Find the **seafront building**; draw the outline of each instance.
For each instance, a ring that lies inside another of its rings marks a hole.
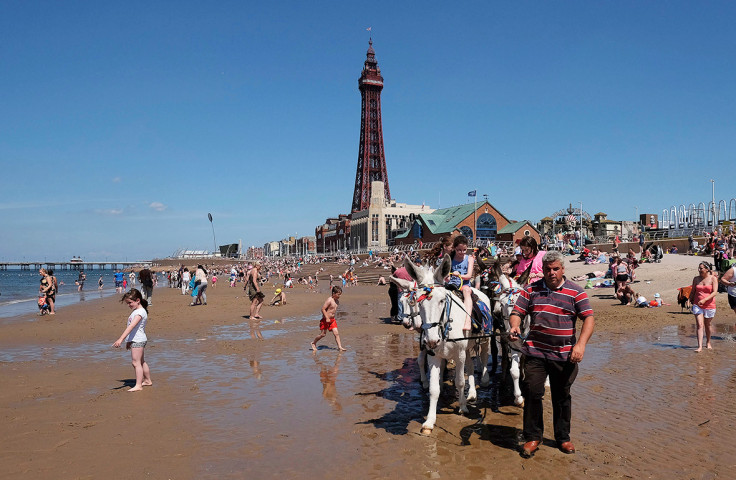
[[[370,202],[365,209],[351,213],[349,248],[353,250],[364,250],[379,249],[393,244],[396,237],[406,233],[417,216],[424,213],[432,213],[434,209],[421,205],[411,205],[397,202],[393,200],[387,200],[383,194],[384,190],[383,182],[377,181],[372,182]]]
[[[495,242],[515,242],[526,236],[530,236],[539,241],[540,235],[536,228],[527,220],[519,222],[511,221],[486,200],[480,203],[470,203],[419,213],[413,220],[407,231],[395,236],[394,245],[428,243],[435,242],[442,238],[454,237],[461,234],[465,236],[475,245],[484,245]]]

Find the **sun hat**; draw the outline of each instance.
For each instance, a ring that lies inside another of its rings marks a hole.
[[[515,255],[522,255],[521,248],[517,246],[515,249],[514,254]]]
[[[659,293],[655,293],[654,298],[660,298],[660,294]]]
[[[279,292],[280,294],[282,290],[280,289],[282,288],[277,288],[275,292],[278,294]]]

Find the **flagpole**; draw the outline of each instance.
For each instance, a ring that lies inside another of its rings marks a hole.
[[[476,217],[477,213],[477,192],[476,190],[476,195],[474,195],[474,222],[473,233],[474,237],[473,242],[475,245],[477,242],[477,221]]]

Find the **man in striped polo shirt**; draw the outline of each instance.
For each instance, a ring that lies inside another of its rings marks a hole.
[[[522,392],[525,398],[523,428],[525,443],[521,451],[522,457],[529,458],[537,451],[543,438],[543,402],[545,378],[549,375],[553,414],[554,435],[559,449],[566,454],[574,453],[575,449],[570,439],[571,403],[570,389],[578,373],[578,363],[582,360],[586,345],[594,330],[594,317],[586,292],[580,287],[564,278],[564,257],[558,251],[550,251],[543,256],[543,272],[544,278],[529,285],[522,291],[510,316],[510,329],[511,339],[516,339],[520,334],[521,319],[528,314],[530,318],[530,330],[522,349]],[[576,340],[576,321],[579,317],[583,322],[580,337]]]

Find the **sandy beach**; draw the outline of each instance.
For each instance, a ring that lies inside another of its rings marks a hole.
[[[419,434],[428,401],[418,382],[416,334],[390,322],[387,286],[364,285],[345,289],[336,318],[347,353],[339,354],[330,333],[314,355],[308,345],[318,332],[319,310],[328,294],[328,282],[321,279],[317,294],[301,286],[289,290],[287,306],[263,308],[261,321],[246,319],[249,304],[241,286],[230,288],[223,282],[207,290],[208,306],[189,307],[189,297],[172,288],[156,288],[149,314],[147,357],[155,384],[136,394],[125,391],[134,383],[129,352],[110,347],[122,331],[130,310],[114,296],[63,308],[53,317],[28,316],[4,319],[0,325],[2,387],[0,391],[2,478],[64,479],[145,477],[158,479],[245,478],[526,478],[607,478],[730,478],[736,455],[730,451],[736,408],[731,397],[736,383],[736,316],[728,307],[726,294],[718,294],[714,350],[695,353],[693,316],[676,305],[676,288],[691,284],[700,257],[666,254],[662,263],[641,265],[633,288],[650,299],[659,291],[666,305],[646,310],[619,305],[611,288],[587,289],[598,321],[573,388],[572,438],[578,451],[566,456],[554,448],[548,395],[544,445],[532,460],[519,457],[523,411],[514,405],[507,381],[498,373],[465,417],[454,413],[452,388],[443,389],[435,431],[429,436]],[[566,264],[567,278],[601,269],[598,265]],[[268,300],[276,287],[264,288]]]

